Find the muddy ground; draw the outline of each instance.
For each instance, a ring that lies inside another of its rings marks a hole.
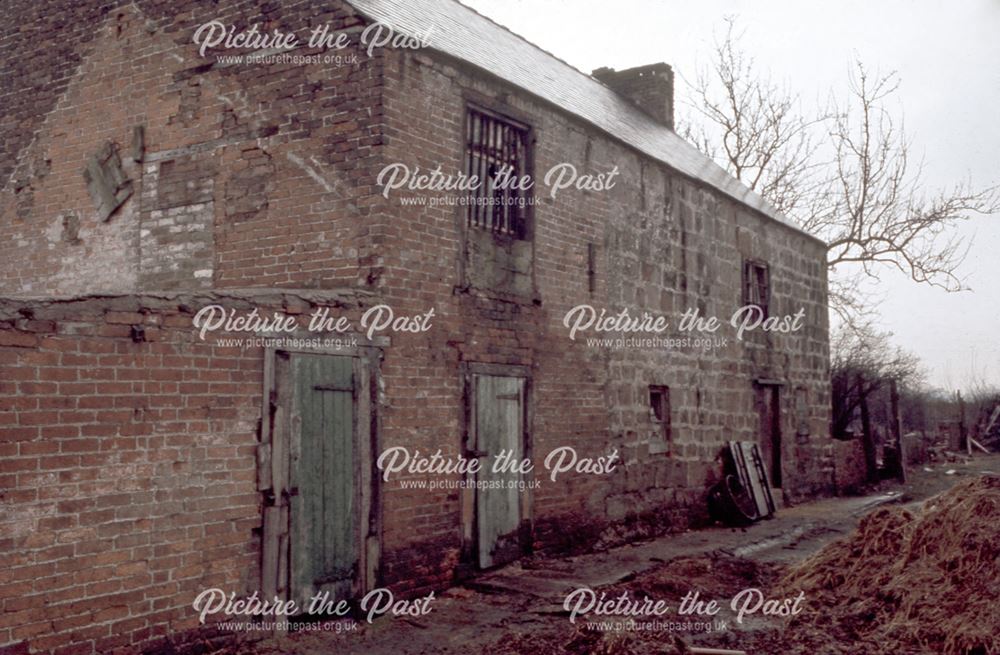
[[[716,528],[689,532],[591,554],[564,558],[528,559],[436,595],[431,613],[418,617],[384,617],[371,622],[343,620],[324,632],[301,632],[245,643],[230,652],[258,655],[325,655],[331,653],[440,654],[601,653],[613,654],[684,653],[690,646],[742,650],[749,654],[817,655],[851,653],[849,643],[821,645],[828,640],[849,640],[849,636],[811,635],[809,639],[788,635],[789,617],[761,615],[763,608],[738,620],[730,601],[744,590],[759,589],[775,611],[794,606],[794,594],[768,598],[787,569],[855,528],[860,518],[879,506],[896,505],[919,509],[924,500],[982,472],[1000,472],[1000,454],[915,467],[905,485],[885,481],[862,497],[828,499],[779,510],[777,516],[746,529]],[[584,587],[611,599],[662,599],[669,611],[650,622],[643,618],[639,625],[611,617],[584,614],[573,621],[564,605],[567,594]],[[702,601],[714,600],[721,606],[717,615],[679,615],[676,608],[685,594],[696,592]],[[886,652],[918,655],[931,652],[910,646],[888,645]],[[804,598],[798,603],[802,612],[824,612]],[[748,609],[756,604],[753,592],[744,593]],[[337,635],[336,627],[352,629]]]

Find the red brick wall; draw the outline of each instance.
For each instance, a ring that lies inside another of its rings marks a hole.
[[[251,293],[191,296],[122,296],[59,301],[0,301],[0,441],[2,501],[0,552],[8,567],[0,572],[0,644],[28,642],[32,652],[62,652],[62,646],[73,645],[71,652],[135,652],[133,646],[167,637],[180,640],[195,623],[191,603],[199,591],[214,586],[242,595],[259,589],[261,497],[257,490],[256,454],[262,398],[263,351],[260,347],[219,345],[228,334],[215,332],[200,340],[191,318],[203,305],[220,304],[231,310],[300,314],[320,304],[356,323],[361,308],[336,293],[324,301],[279,293],[262,295]]]
[[[284,10],[279,3],[263,4],[259,11],[232,2],[185,12],[185,7],[141,2],[97,14],[82,10],[64,16],[65,29],[56,29],[25,8],[29,31],[4,40],[0,58],[5,74],[2,101],[21,122],[0,125],[4,162],[17,162],[17,168],[0,178],[0,228],[8,238],[0,245],[0,290],[9,293],[45,294],[225,287],[274,286],[321,288],[364,285],[379,263],[369,244],[368,220],[381,131],[381,54],[359,56],[359,64],[219,64],[210,52],[203,58],[190,37],[199,24],[214,19],[244,27],[254,23],[307,34],[310,27],[327,23],[333,31],[351,34],[355,46],[337,53],[345,59],[361,54],[357,32],[363,26],[358,16],[339,2]],[[99,217],[81,176],[88,157],[106,143],[115,144],[136,191],[106,223]],[[144,162],[136,163],[129,157],[134,126],[145,127]],[[56,60],[42,47],[55,41],[71,52]],[[23,69],[36,53],[35,68]]]
[[[108,302],[93,301],[50,306],[30,305],[36,319],[14,318],[17,307],[5,303],[0,322],[0,487],[3,491],[0,586],[0,643],[28,641],[32,652],[64,652],[61,647],[74,643],[73,653],[111,653],[115,648],[182,631],[195,625],[190,604],[197,591],[214,586],[240,591],[257,588],[259,500],[255,485],[255,443],[260,404],[262,352],[221,347],[194,339],[190,316],[165,303],[153,308],[131,297]],[[131,337],[132,326],[143,326],[146,340],[136,343]]]
[[[220,339],[247,335],[212,332],[202,341],[192,323],[194,314],[209,303],[242,313],[256,308],[263,314],[307,315],[319,305],[358,326],[361,312],[375,303],[338,292],[285,293],[262,290],[203,294],[128,295],[53,301],[0,300],[0,493],[2,497],[0,556],[8,567],[0,571],[0,645],[35,653],[130,653],[151,647],[153,652],[171,652],[166,643],[233,639],[197,625],[191,603],[201,590],[216,587],[241,596],[259,590],[261,502],[257,484],[257,452],[263,393],[263,348],[222,345]],[[404,584],[394,585],[394,592],[444,585],[454,571],[423,568],[416,550]],[[391,522],[410,511],[399,498],[384,510]]]

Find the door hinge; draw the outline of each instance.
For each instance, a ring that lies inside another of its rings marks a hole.
[[[275,495],[273,489],[267,489],[262,491],[264,505],[268,507],[275,505],[276,496]]]
[[[322,384],[312,386],[314,390],[323,391],[334,391],[349,392],[353,392],[354,390],[353,386],[347,387],[336,385]]]

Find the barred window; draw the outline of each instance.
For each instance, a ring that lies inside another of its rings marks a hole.
[[[528,173],[529,127],[484,109],[470,106],[467,113],[466,126],[466,165],[468,175],[478,177],[478,187],[469,191],[467,210],[467,222],[469,226],[511,236],[518,239],[526,239],[528,206],[531,190],[521,189],[521,178]]]
[[[764,317],[768,316],[770,294],[768,265],[762,262],[747,260],[744,263],[744,304],[757,306],[762,310]]]

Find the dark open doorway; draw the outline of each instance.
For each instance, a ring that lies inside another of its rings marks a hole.
[[[757,380],[756,384],[757,394],[757,406],[760,422],[758,441],[760,447],[762,458],[765,462],[772,487],[782,488],[782,440],[781,417],[781,383],[767,380]]]

